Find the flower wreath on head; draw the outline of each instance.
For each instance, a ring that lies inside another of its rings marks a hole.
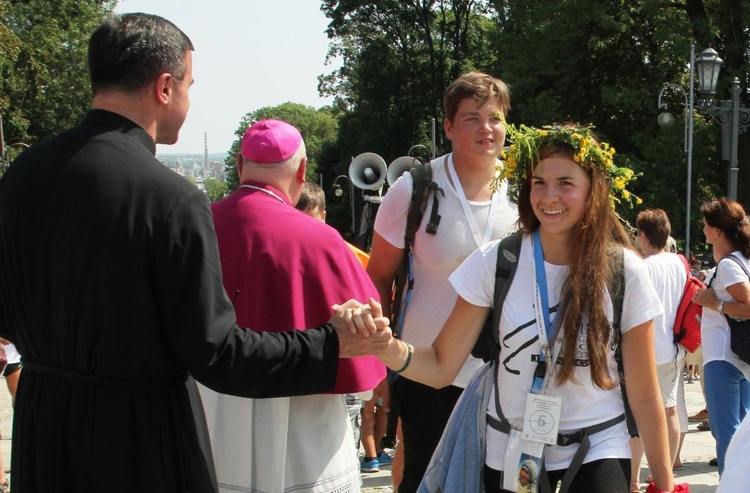
[[[642,200],[627,190],[626,186],[639,175],[629,168],[615,166],[613,159],[616,150],[607,143],[599,143],[594,136],[591,126],[555,125],[538,128],[521,125],[517,127],[509,123],[505,129],[512,144],[501,152],[501,159],[496,166],[492,187],[496,191],[504,179],[508,181],[512,191],[512,199],[517,202],[517,195],[523,181],[527,178],[526,173],[539,161],[541,149],[547,146],[564,144],[570,146],[574,151],[574,160],[584,168],[597,167],[609,177],[610,187],[610,198],[613,206],[625,200],[632,208],[633,203],[641,204]]]

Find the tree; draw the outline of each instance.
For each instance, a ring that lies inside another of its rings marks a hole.
[[[213,202],[223,199],[227,196],[227,185],[226,183],[211,177],[207,177],[204,181],[204,187],[210,201]]]
[[[343,63],[340,69],[319,79],[319,88],[322,94],[335,96],[335,104],[343,111],[337,150],[342,158],[355,156],[367,150],[384,156],[388,162],[403,155],[415,144],[421,144],[431,148],[432,122],[439,127],[442,122],[442,95],[447,85],[461,73],[474,69],[490,70],[495,58],[491,40],[496,27],[487,16],[487,2],[471,0],[409,1],[385,0],[370,2],[324,0],[321,9],[331,21],[327,32],[332,41],[329,56],[342,58]],[[439,130],[436,136],[438,148],[447,147]],[[345,173],[349,159],[342,159],[338,173]]]
[[[744,62],[735,54],[724,71],[723,80],[731,74],[743,73],[747,88],[748,60],[749,11],[742,8],[741,1],[689,0],[683,3],[658,0],[643,0],[638,2],[577,0],[495,0],[493,4],[498,13],[500,57],[497,64],[505,68],[504,77],[511,85],[513,109],[510,120],[537,125],[568,120],[594,124],[600,137],[615,145],[621,160],[644,174],[634,189],[644,200],[644,207],[662,207],[671,217],[675,238],[684,238],[685,197],[687,184],[681,119],[669,130],[660,129],[656,123],[656,98],[664,82],[676,82],[687,88],[689,84],[687,66],[690,42],[695,39],[699,49],[713,42],[718,48],[728,39],[740,41],[733,47],[744,47]],[[694,141],[691,243],[703,242],[698,207],[705,200],[724,193],[725,166],[718,162],[716,128],[698,114]],[[669,107],[678,117],[685,105],[681,95],[668,95]],[[639,209],[623,211],[625,217],[632,220]],[[745,152],[748,167],[750,171],[750,152]],[[750,173],[741,174],[741,178],[750,179]]]
[[[91,95],[86,62],[87,45],[90,34],[99,24],[103,15],[114,8],[116,0],[24,0],[0,0],[0,85],[0,112],[3,116],[6,141],[33,143],[55,134],[79,122],[89,107]]]
[[[320,77],[320,93],[335,96],[342,115],[337,151],[342,158],[373,150],[391,160],[414,144],[429,141],[429,118],[439,121],[441,93],[449,81],[462,72],[475,68],[500,77],[511,86],[512,102],[510,122],[541,125],[568,120],[595,126],[598,135],[618,148],[618,161],[644,173],[634,190],[645,199],[643,207],[663,207],[671,217],[676,238],[684,237],[685,200],[687,184],[680,119],[672,129],[660,129],[656,123],[656,97],[664,82],[676,82],[688,87],[687,58],[690,42],[695,40],[699,50],[712,43],[726,60],[719,86],[719,98],[726,98],[728,82],[738,76],[746,89],[750,80],[750,11],[742,0],[686,0],[682,3],[665,0],[518,0],[468,1],[324,0],[321,8],[329,18],[330,56],[343,59],[341,70]],[[701,241],[699,203],[725,193],[726,166],[718,160],[719,127],[697,114],[693,163],[691,244]],[[750,192],[750,131],[740,138],[740,198]],[[667,95],[670,108],[678,116],[684,106],[679,95]],[[640,208],[621,211],[631,222]],[[438,131],[438,148],[445,151],[447,147]],[[346,173],[347,159],[341,159],[340,173]],[[747,92],[742,93],[743,102],[748,106]]]

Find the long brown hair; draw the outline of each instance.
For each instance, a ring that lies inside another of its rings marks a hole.
[[[584,163],[579,163],[589,175],[590,189],[584,209],[584,213],[573,233],[572,244],[578,246],[571,249],[572,255],[569,274],[562,287],[559,326],[563,333],[562,365],[556,375],[556,383],[559,387],[568,381],[576,382],[574,371],[576,367],[574,359],[584,313],[589,312],[587,343],[591,376],[595,386],[604,389],[613,389],[617,384],[610,376],[607,363],[607,356],[610,349],[611,327],[604,308],[605,291],[611,283],[614,273],[612,255],[623,247],[632,248],[629,236],[612,208],[610,196],[610,185],[608,176],[597,167]],[[520,224],[525,233],[529,234],[537,230],[540,223],[533,211],[530,199],[532,170],[527,170],[526,178],[522,184],[518,202]],[[575,161],[575,151],[569,144],[556,143],[540,150],[539,159],[534,166],[547,157],[558,155]]]

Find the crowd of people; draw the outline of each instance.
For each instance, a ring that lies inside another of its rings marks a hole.
[[[703,204],[704,233],[718,263],[693,301],[703,306],[702,355],[693,360],[672,338],[672,326],[689,272],[669,247],[671,227],[665,211],[651,208],[639,213],[634,237],[613,209],[614,202],[638,199],[627,188],[636,173],[613,164],[614,148],[598,139],[591,127],[563,123],[540,128],[506,123],[511,97],[504,81],[477,71],[461,75],[446,88],[444,130],[452,151],[430,161],[432,193],[425,209],[438,207],[442,223],[436,231],[419,226],[410,245],[404,241],[416,184],[407,172],[390,187],[378,209],[370,253],[352,246],[326,223],[325,196],[319,186],[306,182],[307,157],[304,136],[290,123],[272,119],[253,123],[244,134],[236,161],[240,185],[229,197],[216,203],[155,160],[155,145],[175,143],[189,108],[193,46],[188,36],[168,20],[147,13],[109,16],[90,37],[88,60],[93,96],[92,109],[81,124],[22,153],[0,180],[0,335],[17,346],[24,370],[15,394],[20,361],[9,362],[4,374],[14,398],[13,489],[17,492],[99,492],[360,491],[362,474],[392,463],[392,484],[399,493],[440,491],[491,492],[641,492],[640,463],[644,452],[651,472],[647,492],[688,491],[673,478],[689,419],[705,418],[716,441],[721,493],[743,492],[749,482],[736,465],[749,445],[750,365],[731,352],[729,318],[750,319],[750,224],[740,203],[722,198]],[[407,254],[414,282],[395,338],[391,330],[393,288]],[[705,384],[706,414],[687,417],[683,383],[683,371]],[[381,444],[388,418],[399,420],[395,456]],[[0,492],[9,487],[0,464]]]

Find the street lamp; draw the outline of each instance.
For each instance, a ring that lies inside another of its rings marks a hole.
[[[349,195],[350,199],[351,210],[352,220],[352,240],[356,234],[355,219],[355,211],[354,190],[353,185],[349,177],[345,175],[338,175],[334,180],[333,186],[334,194],[337,198],[343,196],[343,191],[340,184],[338,184],[339,180],[344,179],[349,183],[350,193]]]
[[[662,127],[670,127],[674,122],[674,118],[668,111],[668,107],[666,103],[662,104],[662,96],[666,90],[671,90],[680,92],[684,96],[685,112],[684,151],[687,155],[687,181],[686,206],[685,258],[690,259],[691,204],[692,168],[692,150],[693,146],[694,100],[694,44],[691,43],[690,56],[690,76],[689,93],[686,93],[682,86],[670,83],[664,84],[660,91],[658,98],[658,109],[663,111],[658,115],[658,124]]]
[[[4,171],[10,164],[10,149],[13,147],[29,148],[30,146],[28,144],[21,142],[17,142],[12,144],[6,145],[4,138],[3,123],[2,116],[0,116],[0,167]]]
[[[730,87],[731,100],[715,101],[716,85],[723,60],[718,57],[718,53],[711,48],[707,48],[693,61],[697,67],[700,86],[700,97],[697,101],[697,110],[701,113],[709,116],[722,127],[723,159],[729,159],[728,198],[737,200],[737,185],[739,168],[738,157],[738,148],[739,134],[745,131],[750,125],[750,109],[741,106],[739,96],[741,91],[739,79],[735,76]],[[729,144],[729,150],[727,153],[727,144]]]

